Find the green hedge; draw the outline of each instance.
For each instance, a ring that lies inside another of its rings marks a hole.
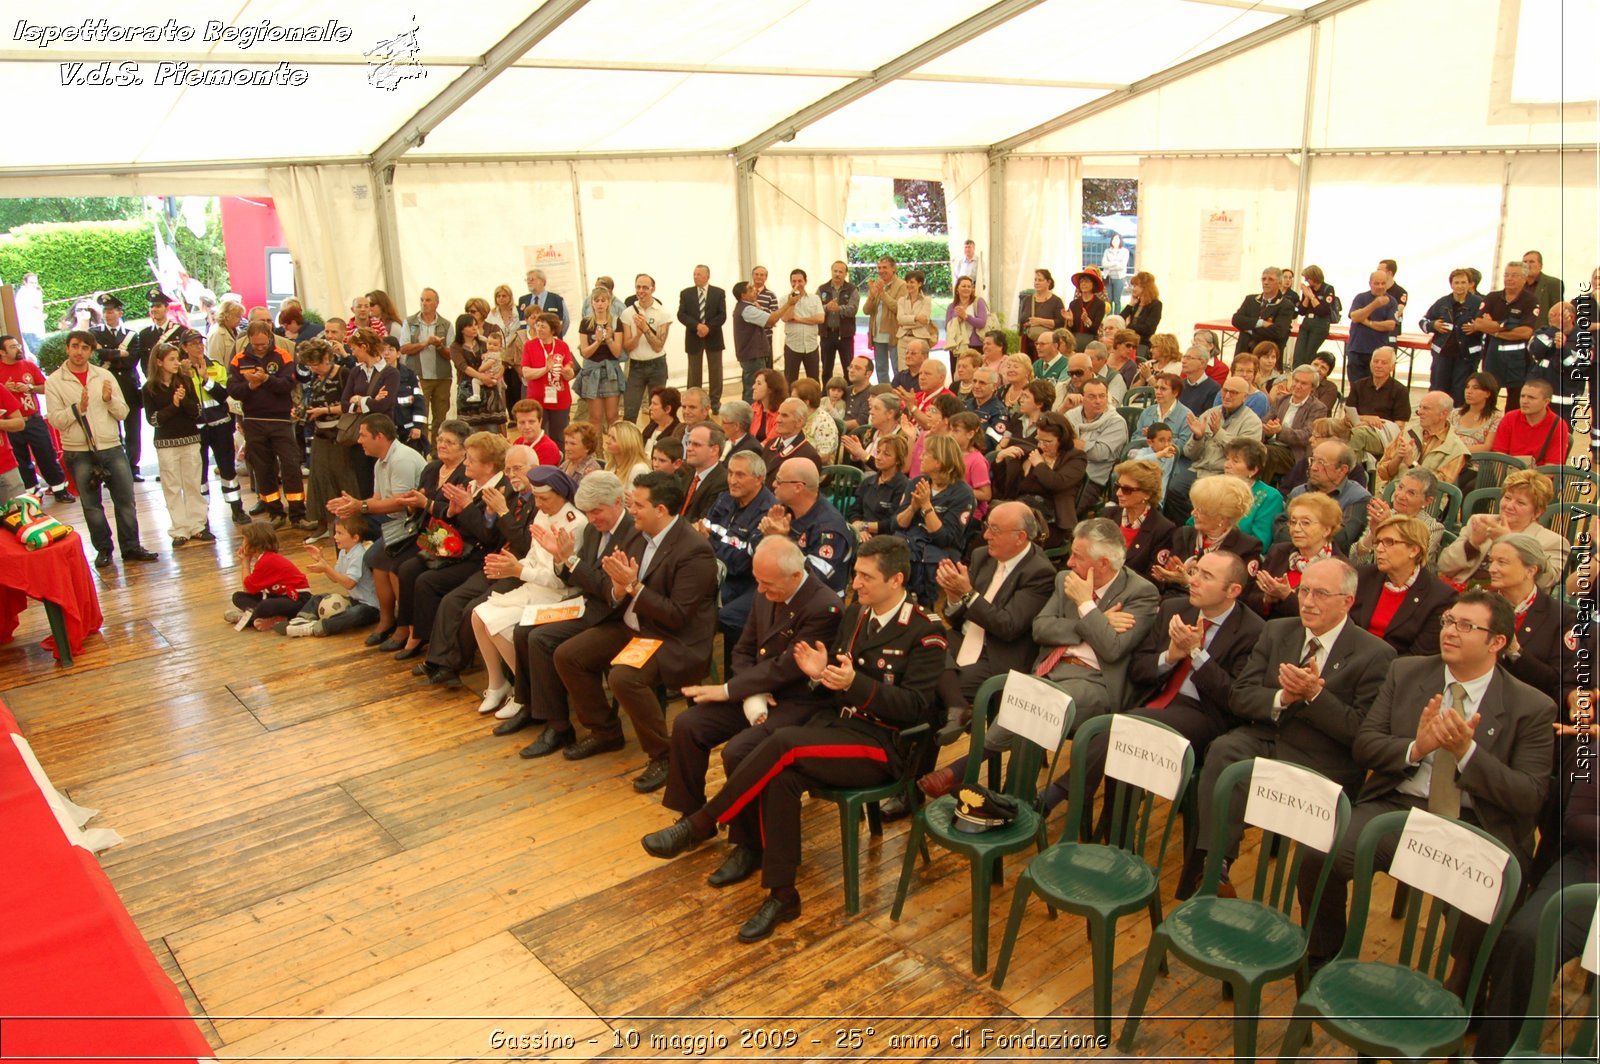
[[[37,356],[41,366],[46,375],[53,373],[66,360],[66,340],[70,332],[63,330],[48,333],[44,338]]]
[[[0,238],[0,274],[19,283],[26,272],[38,273],[46,302],[134,286],[134,290],[119,292],[128,319],[144,318],[148,313],[146,294],[153,281],[149,264],[155,253],[154,233],[146,223],[135,221],[50,223],[19,226]],[[67,309],[60,303],[47,307],[47,327],[56,325]]]
[[[847,246],[847,260],[851,264],[850,275],[852,281],[860,286],[876,273],[876,261],[886,255],[900,263],[899,272],[903,277],[908,268],[921,269],[926,276],[924,290],[931,295],[947,296],[952,294],[951,268],[948,243],[944,238],[916,237],[855,242]],[[913,267],[906,267],[905,263],[918,263]]]

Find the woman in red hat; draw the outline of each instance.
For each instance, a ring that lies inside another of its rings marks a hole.
[[[1082,352],[1089,342],[1096,339],[1103,319],[1112,310],[1105,298],[1105,283],[1098,267],[1088,266],[1071,278],[1077,292],[1067,308],[1067,326],[1075,336],[1077,349]]]

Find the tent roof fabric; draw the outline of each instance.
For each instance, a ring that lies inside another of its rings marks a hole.
[[[1333,4],[1293,0],[1126,0],[1116,8],[1115,34],[1104,34],[1105,6],[1096,0],[924,0],[913,9],[843,0],[783,0],[762,6],[729,0],[679,0],[668,17],[633,0],[549,0],[530,15],[525,4],[493,0],[415,16],[382,0],[242,0],[231,18],[201,0],[171,0],[161,6],[68,0],[15,25],[0,46],[0,68],[10,98],[40,101],[39,107],[14,109],[0,174],[83,168],[129,172],[179,163],[281,165],[313,159],[426,159],[615,154],[661,151],[753,154],[765,145],[823,151],[986,148],[1274,25],[1298,25]],[[109,135],[72,135],[70,116],[93,116],[110,105],[121,119]],[[201,74],[263,84],[191,84]],[[96,81],[105,75],[140,79],[108,87]]]

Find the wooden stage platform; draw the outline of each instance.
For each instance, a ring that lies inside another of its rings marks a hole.
[[[1004,991],[971,976],[968,955],[970,892],[964,863],[947,853],[918,878],[901,923],[888,916],[906,837],[903,821],[863,848],[863,913],[844,916],[836,807],[807,807],[802,918],[760,945],[740,945],[733,933],[762,897],[753,881],[719,892],[703,882],[721,856],[713,846],[668,863],[647,857],[638,838],[671,820],[656,796],[635,795],[628,782],[644,763],[636,747],[581,763],[516,757],[535,731],[496,739],[470,692],[429,689],[389,656],[363,649],[361,636],[296,640],[232,629],[220,616],[238,582],[234,531],[219,500],[212,509],[219,542],[170,550],[158,483],[137,484],[145,546],[163,551],[159,563],[116,566],[99,574],[106,627],[64,671],[37,644],[47,632],[42,609],[29,608],[14,643],[0,650],[0,689],[55,784],[128,840],[100,857],[128,909],[222,1059],[684,1059],[681,1039],[702,1036],[703,1057],[849,1060],[1115,1056],[1115,1050],[1033,1048],[984,1043],[982,1032],[1092,1037],[1090,960],[1083,923],[1030,908]],[[1226,1058],[1231,1052],[1231,1009],[1216,984],[1177,967],[1158,983],[1135,1052],[1144,1059]],[[1140,919],[1122,922],[1114,1002],[1130,997],[1149,931]],[[1259,1047],[1275,1057],[1293,995],[1286,980],[1266,1000]],[[993,903],[992,958],[1009,908],[1015,864]],[[1179,862],[1174,851],[1162,882],[1168,905]],[[77,504],[49,508],[84,531]],[[1320,1038],[1311,1055],[1325,1058],[1335,1047]]]

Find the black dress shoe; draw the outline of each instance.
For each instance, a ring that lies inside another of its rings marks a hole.
[[[424,662],[416,664],[412,667],[411,674],[416,677],[431,676],[432,667]]]
[[[136,483],[144,483],[145,479],[139,472],[133,472],[131,480]]]
[[[440,666],[425,666],[429,684],[449,688],[458,688],[462,686],[458,673],[452,669]]]
[[[125,561],[148,562],[160,560],[158,555],[141,547],[136,547],[122,554]]]
[[[625,739],[619,736],[612,739],[601,738],[591,733],[568,747],[563,753],[563,757],[570,761],[583,760],[599,754],[621,750],[625,745]]]
[[[633,789],[639,793],[651,793],[665,786],[668,779],[668,758],[652,759],[641,774],[632,781]]]
[[[402,644],[402,648],[394,654],[395,660],[400,661],[410,660],[423,654],[425,644],[420,643],[413,647],[407,648]]]
[[[498,723],[493,730],[493,735],[500,736],[513,734],[532,723],[531,713],[524,707],[515,715]]]
[[[405,640],[391,636],[385,639],[377,648],[380,652],[394,652],[402,650],[405,646]]]
[[[753,942],[770,936],[778,924],[794,920],[800,915],[801,905],[798,897],[790,902],[770,895],[762,904],[757,913],[742,925],[738,932],[738,938],[744,942]]]
[[[539,738],[521,750],[519,756],[525,759],[532,759],[546,757],[565,747],[571,746],[575,740],[575,732],[571,729],[558,729],[547,725]],[[529,717],[524,723],[531,723],[531,715],[524,709],[524,713],[503,722],[496,727],[495,734],[507,734],[516,728],[507,728],[525,714]],[[504,733],[500,729],[508,729]]]
[[[652,856],[663,859],[669,859],[692,849],[703,840],[697,837],[692,825],[687,818],[681,818],[669,827],[647,834],[641,840],[642,847]]]
[[[365,646],[371,648],[380,646],[387,640],[388,640],[394,629],[392,627],[386,629],[374,631],[367,636],[365,640]]]
[[[737,845],[722,863],[708,878],[708,884],[713,887],[724,887],[743,881],[760,868],[762,863],[762,851],[743,845]]]
[[[904,799],[899,797],[894,797],[881,801],[879,805],[880,817],[885,822],[891,822],[905,818],[910,815],[911,811]]]
[[[114,560],[113,555],[109,552],[98,552],[93,563],[96,569],[105,569],[112,565]]]

